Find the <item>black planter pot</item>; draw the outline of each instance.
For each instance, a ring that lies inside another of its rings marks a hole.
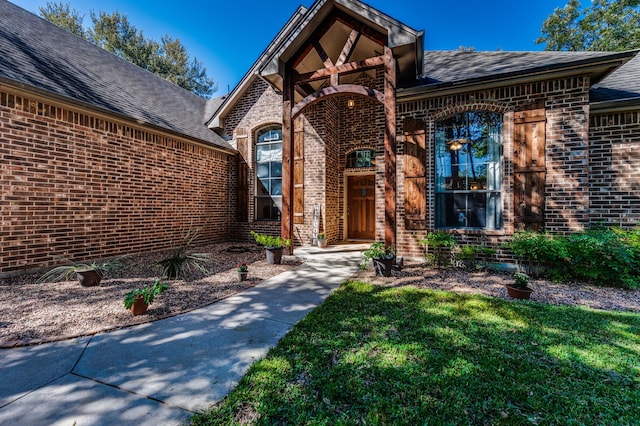
[[[79,282],[81,286],[88,287],[98,286],[100,284],[102,276],[98,271],[94,270],[88,270],[86,271],[76,271],[76,275]]]
[[[281,264],[281,260],[283,252],[283,248],[281,247],[277,247],[279,248],[265,248],[266,252],[266,257],[268,265],[269,264]]]
[[[389,256],[391,257],[373,258],[373,263],[376,274],[378,276],[390,277],[392,272],[393,267],[395,260],[395,256]]]

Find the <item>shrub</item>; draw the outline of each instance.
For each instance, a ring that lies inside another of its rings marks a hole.
[[[452,249],[458,244],[454,236],[444,231],[436,231],[428,233],[428,234],[418,242],[425,247],[425,257],[428,263],[438,267],[446,267],[451,265],[453,256]],[[430,247],[434,251],[430,252]]]
[[[511,241],[507,245],[517,259],[526,262],[528,272],[537,275],[543,273],[559,280],[577,279],[600,285],[628,288],[637,288],[640,283],[638,268],[640,264],[640,230],[628,231],[599,227],[587,231],[570,234],[564,237],[545,232],[519,231],[515,233]]]
[[[637,288],[640,281],[637,270],[637,259],[634,252],[634,234],[630,233],[605,229],[595,229],[567,236],[567,246],[569,258],[570,270],[574,277],[599,285],[605,285],[628,288]]]
[[[460,247],[460,250],[455,255],[457,259],[461,260],[465,267],[477,270],[481,270],[486,269],[487,263],[486,258],[496,254],[496,250],[490,247],[477,245],[465,245]],[[478,258],[482,258],[482,261]]]
[[[562,237],[555,236],[547,232],[525,231],[517,231],[513,236],[510,242],[506,244],[511,250],[518,261],[524,261],[528,273],[538,276],[546,269],[552,275],[556,276],[562,273],[562,266],[567,258],[567,251],[565,242]]]

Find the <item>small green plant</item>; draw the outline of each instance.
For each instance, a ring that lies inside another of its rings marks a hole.
[[[173,279],[177,279],[181,277],[186,278],[187,275],[191,275],[194,269],[208,275],[209,271],[206,265],[210,260],[210,256],[206,253],[191,253],[191,247],[193,243],[199,235],[199,231],[190,230],[186,233],[181,245],[173,249],[170,256],[155,263],[163,268],[164,275],[168,278]]]
[[[272,236],[262,233],[258,233],[254,231],[250,231],[250,233],[253,237],[255,239],[256,243],[269,249],[287,247],[291,245],[291,240],[287,239],[283,239],[279,236]]]
[[[237,271],[240,272],[248,272],[248,267],[247,263],[243,261],[243,262],[238,263],[236,266]]]
[[[373,259],[387,259],[391,258],[395,256],[395,254],[392,247],[386,247],[383,242],[375,242],[370,245],[369,249],[362,252],[364,258],[360,265],[360,269],[365,269],[367,264]]]
[[[158,277],[152,286],[145,286],[141,288],[135,289],[125,294],[124,305],[126,309],[131,309],[136,300],[141,299],[147,304],[151,304],[154,300],[155,297],[163,292],[168,288],[167,284],[161,283],[161,281]]]
[[[564,269],[562,265],[568,257],[566,243],[563,238],[547,232],[526,231],[517,231],[509,242],[504,245],[510,249],[520,264],[523,261],[528,273],[538,276],[545,270],[550,274],[559,277]]]
[[[325,240],[326,238],[326,236],[324,232],[320,232],[319,234],[318,232],[318,237],[316,237],[320,240]]]
[[[428,233],[428,234],[418,242],[425,247],[425,257],[428,263],[438,267],[447,267],[452,264],[453,250],[456,246],[457,242],[454,236],[444,231],[436,231]]]
[[[95,271],[102,277],[108,273],[112,272],[122,266],[122,260],[126,256],[121,256],[108,261],[102,262],[80,263],[67,260],[71,264],[59,266],[48,271],[39,278],[37,282],[53,282],[63,280],[69,280],[76,272],[91,271]]]
[[[519,271],[520,272],[515,272],[513,276],[514,280],[514,284],[513,287],[515,287],[521,289],[527,289],[528,287],[528,283],[530,279],[529,275],[523,272]]]
[[[481,270],[486,269],[488,263],[484,260],[479,260],[479,257],[486,258],[496,254],[496,250],[490,247],[478,245],[463,245],[455,254],[456,258],[463,262],[465,267],[475,270]]]

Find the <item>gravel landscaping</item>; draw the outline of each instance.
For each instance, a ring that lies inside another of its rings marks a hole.
[[[189,280],[166,280],[168,290],[156,298],[145,315],[133,316],[123,305],[124,295],[132,289],[151,284],[163,271],[152,263],[163,258],[164,252],[129,257],[124,267],[111,276],[107,276],[98,287],[81,287],[76,280],[51,283],[36,283],[38,275],[30,275],[0,280],[0,347],[33,344],[79,336],[155,320],[185,312],[210,304],[253,286],[268,278],[290,269],[300,262],[288,257],[281,265],[266,265],[264,251],[254,244],[244,243],[221,243],[199,248],[195,251],[210,253],[211,261],[209,267],[211,275],[196,274]],[[507,298],[505,284],[513,280],[510,274],[495,272],[469,272],[457,269],[427,269],[421,261],[406,262],[402,271],[395,271],[391,278],[375,277],[372,268],[356,272],[354,279],[384,286],[411,286]],[[640,291],[591,286],[577,283],[563,284],[533,278],[529,285],[534,289],[532,300],[552,304],[582,306],[599,309],[640,312]],[[243,260],[249,264],[248,281],[238,281],[235,265]]]
[[[300,263],[291,259],[285,260],[282,265],[267,265],[264,250],[254,244],[242,243],[222,243],[197,248],[193,251],[209,254],[211,260],[208,266],[211,274],[205,276],[201,273],[194,274],[189,280],[165,280],[169,289],[157,297],[144,315],[134,316],[123,305],[124,295],[132,289],[152,284],[162,273],[161,267],[152,265],[158,260],[164,258],[165,252],[133,256],[124,260],[124,266],[110,276],[105,277],[98,287],[81,287],[77,280],[69,281],[37,283],[39,275],[25,275],[0,281],[0,347],[7,347],[45,342],[79,336],[155,320],[189,311],[214,302],[256,285],[262,281],[290,269]],[[248,262],[249,272],[247,281],[239,282],[235,266],[242,261]]]
[[[394,271],[394,277],[374,277],[373,270],[359,271],[353,279],[360,280],[383,286],[412,286],[423,288],[451,291],[459,293],[480,294],[509,299],[505,285],[513,282],[512,274],[492,271],[476,272],[469,272],[459,269],[425,269],[423,262],[407,262],[401,271]],[[548,280],[532,278],[528,286],[534,290],[531,300],[558,305],[582,306],[596,309],[629,311],[640,312],[640,291],[617,288],[593,286],[580,283],[556,283]]]

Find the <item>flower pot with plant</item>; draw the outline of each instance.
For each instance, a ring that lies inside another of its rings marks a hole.
[[[319,248],[325,248],[327,247],[327,243],[326,234],[322,232],[319,232],[317,238],[317,244]]]
[[[264,247],[266,252],[267,264],[280,264],[284,247],[287,247],[291,245],[291,241],[288,239],[283,239],[279,236],[274,237],[266,234],[258,233],[254,231],[250,232],[257,244]]]
[[[163,292],[168,288],[167,284],[161,283],[161,279],[157,279],[152,286],[145,286],[131,291],[126,294],[124,300],[124,305],[126,309],[130,309],[134,315],[139,315],[144,314],[147,310],[149,305],[153,302],[155,297]]]
[[[67,280],[75,274],[81,286],[88,287],[98,286],[104,276],[122,266],[122,262],[123,256],[104,262],[78,263],[70,260],[70,264],[57,267],[50,270],[41,276],[38,280],[38,282],[58,281],[63,279]]]
[[[237,272],[239,281],[244,281],[247,279],[248,273],[248,267],[247,263],[243,261],[237,264],[236,267]]]
[[[380,242],[375,242],[366,250],[362,252],[364,257],[364,258],[360,266],[363,270],[369,262],[372,261],[377,276],[381,276],[390,277],[395,260],[395,253],[391,247],[385,247],[384,243]]]
[[[528,274],[520,271],[514,273],[513,277],[515,282],[506,285],[507,291],[509,296],[513,298],[520,299],[530,299],[530,295],[534,291],[528,287],[528,283],[530,278]]]

